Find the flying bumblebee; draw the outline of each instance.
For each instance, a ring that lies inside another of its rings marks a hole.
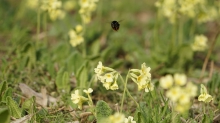
[[[112,29],[116,31],[118,31],[120,27],[120,23],[119,25],[120,20],[119,22],[117,21],[112,21],[111,24]]]

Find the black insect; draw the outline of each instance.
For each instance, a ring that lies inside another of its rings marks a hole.
[[[118,31],[120,26],[119,22],[117,21],[112,21],[111,24],[112,29],[116,31]]]

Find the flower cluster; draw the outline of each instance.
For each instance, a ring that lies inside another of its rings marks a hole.
[[[94,10],[95,12],[96,6],[96,2],[97,4],[98,0],[79,0],[80,9],[79,12],[84,24],[86,24],[90,22],[91,20],[91,14]]]
[[[79,92],[79,90],[75,90],[75,93],[71,94],[71,99],[75,105],[76,104],[77,104],[79,109],[82,109],[82,104],[85,102],[89,102],[87,103],[92,104],[92,101],[90,95],[88,94],[93,92],[94,91],[90,88],[87,90],[82,91],[85,92],[87,94],[88,98],[85,97],[80,95]]]
[[[200,94],[198,98],[199,101],[204,101],[202,102],[209,103],[212,99],[213,101],[213,97],[212,96],[208,94],[206,87],[202,84],[201,83]]]
[[[83,27],[81,25],[77,25],[74,31],[72,28],[69,32],[70,42],[70,44],[74,47],[80,44],[84,41],[84,39],[82,35],[83,35]]]
[[[59,18],[60,19],[64,18],[65,14],[63,10],[61,10],[62,2],[58,0],[46,0],[42,1],[41,9],[44,11],[47,11],[49,15],[51,20],[55,20]]]
[[[206,36],[202,35],[198,35],[194,37],[196,38],[195,39],[194,42],[191,46],[194,52],[195,51],[205,51],[203,50],[207,49],[208,45],[207,47],[207,42],[208,40]]]
[[[126,117],[124,123],[136,123],[136,121],[134,121],[132,116],[129,116],[127,119]]]
[[[119,113],[115,113],[115,114],[110,116],[106,118],[103,122],[108,123],[136,123],[136,120],[135,122],[132,116],[129,116],[127,119],[124,115],[124,114]]]
[[[176,8],[177,10],[176,4],[176,0],[165,0],[163,1],[158,1],[155,3],[156,7],[158,7],[160,10],[161,14],[168,18],[171,23],[175,23],[176,19],[175,20],[176,16]]]
[[[152,82],[151,81],[151,76],[150,69],[151,69],[150,67],[146,67],[146,65],[144,62],[141,66],[141,69],[131,69],[130,72],[130,76],[133,81],[138,85],[138,90],[146,89],[145,90],[145,92],[148,92],[154,90],[154,86]]]
[[[178,16],[180,15],[184,16],[184,18],[188,17],[189,18],[195,18],[200,23],[211,21],[217,18],[220,14],[220,12],[218,12],[217,7],[212,7],[215,6],[216,6],[216,4],[210,5],[209,4],[208,0],[160,0],[155,3],[156,7],[158,7],[162,15],[168,18],[171,23],[175,23],[176,22],[177,14]]]
[[[31,9],[36,10],[39,8],[40,8],[40,10],[47,12],[48,12],[49,16],[51,20],[62,19],[65,17],[65,12],[61,9],[62,5],[62,2],[58,0],[26,0],[26,4],[25,5],[26,7]]]
[[[187,82],[187,78],[185,74],[179,74],[177,73],[173,75],[175,76],[168,75],[164,76],[165,77],[160,78],[160,85],[163,89],[167,89],[166,94],[167,97],[173,102],[174,108],[177,111],[181,113],[183,113],[189,109],[190,107],[190,99],[196,96],[197,92],[197,86],[195,85],[191,82]]]
[[[97,79],[101,81],[104,87],[108,90],[110,89],[111,90],[117,90],[118,88],[117,80],[118,78],[118,72],[111,68],[103,66],[102,63],[103,62],[99,62],[97,66],[94,70],[94,71],[96,74]]]

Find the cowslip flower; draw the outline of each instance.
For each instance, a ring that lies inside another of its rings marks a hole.
[[[97,4],[98,0],[79,0],[80,9],[79,12],[82,19],[83,23],[88,24],[91,20],[92,12],[95,11],[96,7],[96,2]]]
[[[187,78],[185,74],[180,74],[176,73],[175,75],[174,73],[174,80],[176,85],[180,85],[181,86],[186,84],[187,80]]]
[[[101,63],[100,60],[97,66],[94,70],[94,71],[96,74],[96,78],[101,81],[101,82],[106,89],[109,90],[109,89],[112,90],[117,90],[118,88],[117,82],[118,76],[118,72],[113,69],[102,65],[102,61]]]
[[[84,98],[86,97],[80,95],[79,92],[79,90],[75,90],[75,93],[71,94],[71,99],[74,104],[77,104],[79,109],[82,109],[82,104],[87,101],[88,101],[88,98]]]
[[[141,66],[141,69],[131,69],[130,72],[130,77],[138,86],[138,90],[139,90],[145,89],[145,93],[146,92],[152,91],[154,87],[152,83],[151,82],[151,76],[150,69],[151,69],[150,67],[146,67],[146,65],[144,62]]]
[[[178,86],[176,86],[171,88],[167,91],[166,96],[172,100],[170,101],[176,102],[179,98],[181,95],[181,94],[182,89]]]
[[[83,29],[81,25],[77,25],[75,30],[72,29],[69,31],[70,43],[73,47],[75,47],[83,42],[84,42],[84,38],[82,36],[82,31]]]
[[[174,81],[172,76],[171,75],[167,75],[165,76],[160,78],[159,83],[160,81],[160,86],[165,89],[166,89],[170,88],[173,84]]]
[[[99,61],[97,66],[94,70],[94,71],[97,75],[101,75],[103,72],[103,70],[104,66],[103,66],[101,61]]]
[[[108,123],[124,123],[125,116],[124,115],[124,114],[119,113],[115,113],[115,114],[108,117]]]
[[[113,90],[117,90],[118,89],[118,85],[116,81],[111,85],[110,89]]]
[[[185,94],[191,95],[189,96],[193,97],[197,95],[197,90],[198,90],[197,86],[192,83],[193,82],[188,82],[186,85],[185,92],[188,92]]]
[[[87,89],[83,90],[83,92],[87,94],[88,98],[88,101],[87,101],[89,105],[89,106],[93,107],[93,104],[92,99],[90,95],[91,92],[92,94],[93,90],[92,88],[88,88],[90,89],[85,90]]]
[[[208,103],[213,100],[213,97],[212,96],[208,94],[206,87],[202,84],[201,83],[200,94],[198,98],[199,101],[204,101],[202,102]]]
[[[179,113],[183,113],[187,111],[190,107],[190,103],[188,103],[184,104],[184,107],[183,104],[180,104],[177,103],[174,107],[176,111],[181,112]]]
[[[149,92],[154,90],[154,84],[150,82],[150,83],[147,84],[145,88],[145,92]]]
[[[167,89],[166,93],[166,97],[168,97],[173,103],[172,102],[174,109],[174,110],[179,111],[177,112],[183,113],[189,110],[191,104],[190,99],[196,96],[197,92],[197,86],[196,86],[191,82],[187,82],[187,78],[185,74],[180,74],[176,73],[172,78],[172,75],[166,75],[165,77],[161,77],[160,82],[160,86],[165,89]]]
[[[136,123],[136,120],[135,122],[132,116],[127,117],[129,118],[125,118],[124,123]]]
[[[194,42],[191,46],[193,51],[205,51],[203,50],[207,49],[208,45],[207,47],[207,42],[208,40],[206,36],[202,35],[196,35],[194,41]]]
[[[44,11],[47,11],[49,15],[51,20],[55,20],[59,18],[60,19],[64,18],[65,14],[63,10],[61,10],[62,2],[58,0],[45,0],[41,2],[43,3],[42,4],[40,8]]]
[[[93,90],[94,89],[90,88],[87,90],[83,90],[83,93],[84,91],[87,95],[88,94],[93,92]]]

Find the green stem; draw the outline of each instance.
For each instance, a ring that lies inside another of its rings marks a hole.
[[[178,45],[181,45],[183,40],[183,24],[184,24],[182,20],[177,21],[179,22],[178,35]]]
[[[171,47],[171,52],[174,47],[176,39],[176,28],[177,24],[175,22],[173,25],[172,34]]]
[[[194,36],[196,24],[196,19],[193,19],[193,20],[190,30],[190,38],[192,38]]]
[[[206,113],[205,104],[203,104],[203,114],[205,114]]]
[[[121,103],[120,112],[121,114],[122,112],[123,106],[125,95],[126,90],[127,86],[128,74],[129,76],[130,71],[128,71],[128,73],[126,77],[126,81],[124,83],[124,80],[120,74],[119,75],[121,79],[124,84],[124,89]]]
[[[124,88],[122,100],[121,102],[120,113],[122,113],[123,105],[125,97],[125,93],[127,92],[128,96],[135,102],[138,108],[139,108],[139,105],[136,101],[131,95],[127,88],[127,84],[130,72],[130,70],[129,70],[127,75],[126,78],[125,83],[124,80],[120,74],[119,73],[120,78],[124,84]]]
[[[44,30],[45,34],[46,34],[44,39],[46,43],[46,46],[49,46],[49,43],[47,39],[48,35],[47,37],[47,14],[44,14],[43,18],[44,16],[43,20],[44,24]]]
[[[88,49],[86,48],[86,41],[84,40],[83,44],[82,44],[83,46],[82,47],[83,49],[82,49],[82,54],[84,58],[86,57],[86,49]],[[84,35],[85,34],[85,23],[83,23],[83,32],[82,33]],[[85,38],[84,38],[85,39]]]
[[[37,41],[38,43],[40,39],[40,8],[38,8],[37,17],[37,38],[38,36]]]
[[[159,30],[159,26],[160,18],[159,19],[160,15],[159,17],[160,14],[158,9],[157,13],[156,24],[155,22],[154,29],[154,35],[153,33],[154,37],[154,42],[152,42],[152,45],[155,46],[153,47],[158,46],[159,38],[158,34]]]

